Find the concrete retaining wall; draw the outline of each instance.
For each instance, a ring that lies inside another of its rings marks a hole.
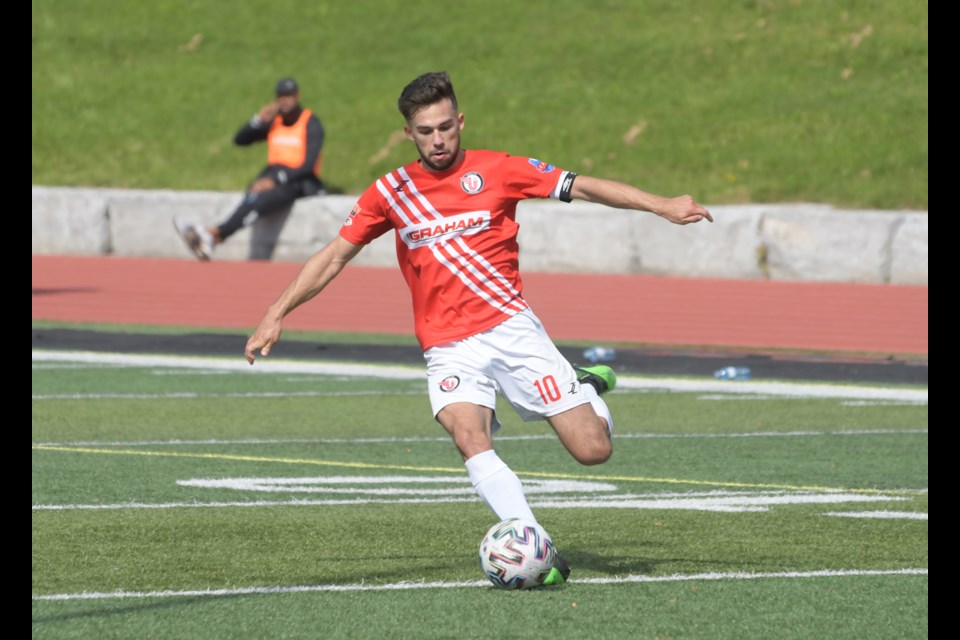
[[[749,278],[928,285],[928,216],[926,212],[838,210],[826,205],[708,205],[716,223],[675,226],[652,214],[612,209],[584,202],[527,201],[518,206],[522,268],[527,271],[620,273],[727,278]],[[227,216],[240,200],[242,193],[157,191],[33,186],[32,253],[192,258],[171,223],[177,214],[197,223],[214,224]],[[280,232],[273,255],[275,261],[302,262],[336,235],[357,196],[326,195],[299,200]],[[394,237],[391,233],[370,244],[353,263],[374,266],[395,266]],[[243,260],[249,257],[253,232],[245,228],[217,249],[216,260]],[[272,234],[267,224],[256,232],[261,238]]]

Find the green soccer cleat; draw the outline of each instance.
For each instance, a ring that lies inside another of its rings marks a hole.
[[[557,553],[555,553],[554,565],[542,583],[543,586],[558,586],[564,584],[567,580],[570,574],[570,567],[562,557]]]
[[[586,367],[580,367],[575,365],[574,367],[577,373],[577,379],[581,384],[588,383],[595,387],[599,395],[616,388],[617,377],[613,369],[605,365],[594,365]]]
[[[564,584],[565,581],[562,575],[556,567],[552,567],[550,571],[547,576],[544,580],[542,584],[544,586],[558,586]]]

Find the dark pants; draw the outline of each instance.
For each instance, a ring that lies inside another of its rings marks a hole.
[[[307,196],[316,195],[322,191],[322,184],[315,179],[311,179],[277,185],[274,189],[258,193],[247,192],[241,202],[226,220],[217,227],[220,234],[220,238],[224,241],[243,227],[253,225],[257,220],[285,210],[289,210],[296,199]]]

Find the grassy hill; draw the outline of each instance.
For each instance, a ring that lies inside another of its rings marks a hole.
[[[724,2],[621,0],[526,2],[499,0],[440,2],[245,0],[234,3],[167,0],[148,4],[114,0],[36,0],[32,5],[32,184],[240,191],[265,160],[264,147],[233,147],[232,133],[271,97],[276,79],[291,74],[301,82],[303,103],[317,111],[327,130],[324,177],[335,190],[355,194],[385,172],[416,157],[412,144],[396,135],[403,123],[394,103],[404,84],[421,72],[444,69],[451,73],[466,119],[464,146],[493,148],[544,159],[568,169],[629,182],[663,195],[690,193],[706,204],[805,201],[848,207],[928,209],[928,7],[926,2],[783,0]]]

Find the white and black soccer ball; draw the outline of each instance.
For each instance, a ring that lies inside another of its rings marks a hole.
[[[490,528],[483,538],[479,548],[479,558],[482,571],[495,586],[505,589],[526,589],[540,587],[554,565],[556,551],[552,539],[542,526],[534,521],[513,518],[499,522]]]

